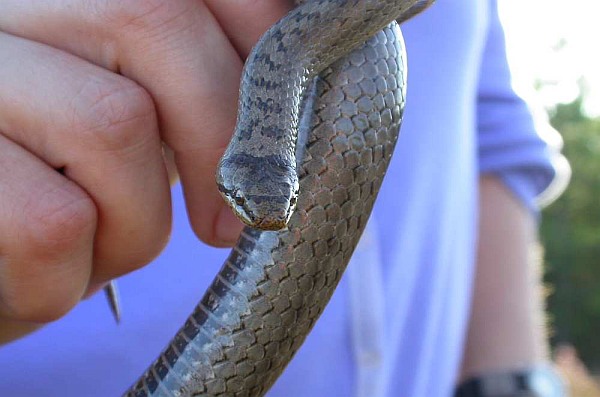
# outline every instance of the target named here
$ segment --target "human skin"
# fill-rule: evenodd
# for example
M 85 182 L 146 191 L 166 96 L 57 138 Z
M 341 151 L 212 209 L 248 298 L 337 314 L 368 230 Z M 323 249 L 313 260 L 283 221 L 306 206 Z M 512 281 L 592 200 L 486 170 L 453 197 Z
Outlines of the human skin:
M 460 380 L 492 372 L 523 369 L 548 361 L 549 357 L 546 328 L 544 322 L 544 303 L 540 280 L 540 261 L 536 254 L 537 226 L 531 214 L 500 180 L 491 175 L 480 178 L 480 204 L 478 252 L 470 318 Z
M 87 0 L 34 1 L 4 0 L 0 4 L 0 114 L 0 322 L 6 340 L 65 314 L 84 296 L 100 289 L 107 281 L 147 264 L 161 251 L 169 238 L 171 213 L 169 184 L 162 144 L 169 146 L 185 192 L 190 221 L 200 240 L 215 246 L 232 246 L 242 227 L 221 199 L 215 184 L 215 166 L 230 138 L 235 123 L 239 82 L 244 59 L 261 34 L 292 7 L 291 1 L 273 0 L 127 0 L 123 1 Z
M 0 343 L 9 341 L 65 314 L 83 297 L 100 289 L 107 281 L 138 268 L 151 261 L 166 244 L 170 228 L 170 197 L 163 143 L 173 150 L 172 158 L 183 184 L 191 225 L 200 239 L 214 246 L 232 245 L 242 227 L 224 204 L 214 184 L 214 169 L 229 139 L 235 122 L 239 81 L 244 58 L 263 32 L 292 6 L 291 0 L 121 0 L 54 0 L 44 1 L 4 0 L 0 2 L 0 60 L 0 122 Z M 471 327 L 465 358 L 466 373 L 476 373 L 491 366 L 475 359 L 482 349 L 468 349 L 472 341 L 490 341 L 484 331 Z M 482 201 L 511 194 L 481 180 Z M 475 302 L 496 301 L 496 297 L 478 295 L 476 286 Z M 517 210 L 519 219 L 528 219 L 520 206 L 506 210 Z M 494 206 L 482 205 L 482 210 L 494 214 Z M 515 265 L 514 277 L 525 277 Z M 536 349 L 512 349 L 519 354 Z M 489 230 L 481 228 L 483 243 Z M 480 261 L 486 248 L 480 243 Z M 473 319 L 480 307 L 474 305 Z M 507 267 L 494 266 L 497 272 Z M 528 336 L 523 343 L 533 343 Z

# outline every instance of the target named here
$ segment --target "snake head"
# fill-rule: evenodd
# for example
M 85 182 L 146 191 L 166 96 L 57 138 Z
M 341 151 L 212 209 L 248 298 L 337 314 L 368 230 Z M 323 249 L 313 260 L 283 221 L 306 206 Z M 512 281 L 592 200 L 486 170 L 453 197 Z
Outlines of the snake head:
M 292 161 L 287 161 L 281 156 L 274 155 L 268 156 L 254 156 L 247 154 L 235 154 L 224 156 L 219 165 L 217 172 L 217 182 L 220 193 L 239 219 L 249 226 L 264 230 L 279 230 L 286 226 L 296 206 L 299 187 L 297 173 Z

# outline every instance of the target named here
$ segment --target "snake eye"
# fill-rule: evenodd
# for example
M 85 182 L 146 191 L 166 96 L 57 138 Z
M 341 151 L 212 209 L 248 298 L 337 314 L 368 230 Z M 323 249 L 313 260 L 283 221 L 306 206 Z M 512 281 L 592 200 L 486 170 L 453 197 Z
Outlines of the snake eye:
M 235 203 L 239 206 L 243 206 L 245 204 L 245 200 L 243 196 L 239 195 L 236 194 L 235 199 L 234 197 Z

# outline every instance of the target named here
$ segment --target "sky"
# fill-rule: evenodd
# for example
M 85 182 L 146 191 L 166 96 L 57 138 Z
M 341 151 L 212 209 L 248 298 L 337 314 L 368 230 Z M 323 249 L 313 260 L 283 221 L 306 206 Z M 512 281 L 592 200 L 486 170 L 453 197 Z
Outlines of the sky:
M 584 79 L 586 96 L 585 111 L 592 116 L 600 116 L 600 2 L 596 0 L 499 0 L 501 17 L 505 26 L 509 56 L 517 87 L 532 87 L 534 81 L 538 80 L 544 83 L 544 88 L 538 98 L 545 106 L 549 107 L 558 102 L 568 102 L 574 99 L 579 91 L 578 82 Z

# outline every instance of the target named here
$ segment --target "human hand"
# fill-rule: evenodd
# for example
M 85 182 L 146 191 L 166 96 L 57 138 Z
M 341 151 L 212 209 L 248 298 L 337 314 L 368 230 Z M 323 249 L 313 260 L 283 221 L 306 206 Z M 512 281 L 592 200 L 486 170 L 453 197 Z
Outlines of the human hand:
M 225 205 L 215 186 L 215 167 L 230 138 L 235 122 L 239 81 L 244 58 L 262 33 L 292 7 L 292 0 L 132 0 L 116 1 L 94 0 L 55 0 L 43 1 L 3 0 L 0 4 L 0 194 L 0 324 L 46 323 L 62 316 L 84 296 L 100 289 L 108 280 L 143 266 L 158 254 L 167 241 L 170 228 L 170 191 L 161 142 L 170 148 L 183 185 L 191 224 L 199 238 L 213 246 L 233 245 L 242 227 Z

